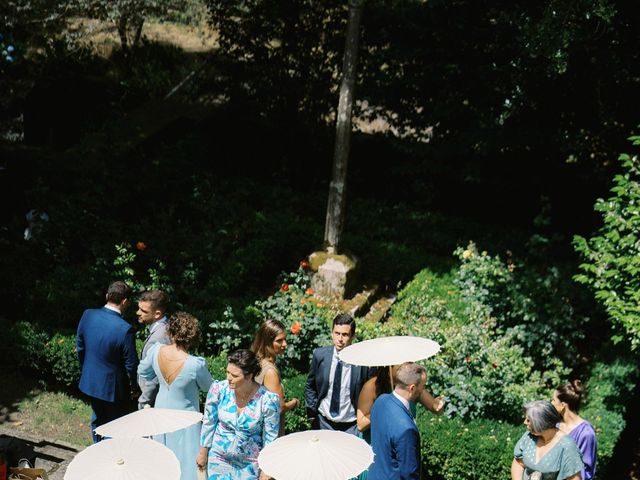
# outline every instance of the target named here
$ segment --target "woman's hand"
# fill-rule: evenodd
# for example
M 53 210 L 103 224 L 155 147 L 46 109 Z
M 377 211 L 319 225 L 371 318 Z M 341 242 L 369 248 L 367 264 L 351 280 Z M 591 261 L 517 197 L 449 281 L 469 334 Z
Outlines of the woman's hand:
M 208 448 L 204 447 L 200 447 L 199 453 L 196 459 L 196 463 L 199 469 L 206 469 L 207 466 Z
M 272 477 L 262 472 L 260 474 L 260 480 L 271 480 Z
M 299 399 L 295 398 L 293 398 L 285 403 L 285 410 L 288 411 L 297 408 L 300 404 L 300 403 Z
M 432 408 L 431 409 L 433 413 L 437 415 L 441 415 L 444 411 L 445 402 L 445 398 L 443 396 L 439 396 L 434 399 L 434 400 L 432 404 Z

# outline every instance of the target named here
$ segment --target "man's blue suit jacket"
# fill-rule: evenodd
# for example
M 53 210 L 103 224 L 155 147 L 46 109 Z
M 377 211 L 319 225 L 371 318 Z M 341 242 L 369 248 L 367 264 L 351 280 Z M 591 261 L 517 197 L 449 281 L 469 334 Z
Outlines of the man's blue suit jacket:
M 418 430 L 412 416 L 402 403 L 392 394 L 383 394 L 376 399 L 373 405 L 371 415 L 371 443 L 374 453 L 374 462 L 369 469 L 368 480 L 420 480 L 420 439 Z
M 307 416 L 311 419 L 316 419 L 318 414 L 317 410 L 322 399 L 325 398 L 328 392 L 330 383 L 330 372 L 334 346 L 333 345 L 325 347 L 321 347 L 314 350 L 304 393 L 307 412 Z M 358 398 L 363 385 L 371 377 L 371 371 L 368 367 L 351 365 L 350 397 L 354 409 L 357 409 Z
M 76 347 L 79 357 L 81 369 L 79 388 L 85 394 L 104 401 L 113 402 L 118 402 L 130 399 L 131 387 L 136 382 L 138 361 L 135 344 L 135 336 L 133 327 L 120 316 L 117 312 L 103 307 L 99 309 L 90 309 L 85 311 L 82 316 L 77 330 Z

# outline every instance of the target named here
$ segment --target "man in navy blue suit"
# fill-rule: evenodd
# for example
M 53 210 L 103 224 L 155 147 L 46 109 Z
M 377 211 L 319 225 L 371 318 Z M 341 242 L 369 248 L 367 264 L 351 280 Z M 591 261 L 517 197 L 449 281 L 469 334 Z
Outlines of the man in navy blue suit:
M 305 387 L 305 399 L 307 414 L 313 428 L 344 431 L 353 434 L 357 434 L 356 419 L 356 411 L 358 398 L 363 385 L 370 376 L 370 368 L 346 364 L 340 361 L 337 354 L 345 347 L 351 344 L 355 333 L 356 325 L 354 319 L 349 314 L 339 314 L 334 318 L 332 328 L 332 337 L 333 345 L 314 349 L 310 369 Z
M 373 404 L 371 415 L 371 443 L 374 454 L 374 462 L 369 469 L 368 480 L 420 480 L 420 436 L 412 414 L 410 410 L 409 402 L 416 402 L 425 388 L 426 378 L 426 371 L 424 367 L 412 362 L 408 362 L 401 365 L 394 376 L 395 387 L 393 393 L 380 395 Z
M 128 304 L 132 291 L 123 281 L 116 281 L 109 286 L 106 296 L 106 305 L 99 309 L 88 309 L 83 313 L 77 331 L 76 344 L 81 370 L 79 389 L 88 396 L 93 411 L 91 423 L 92 435 L 95 443 L 101 439 L 93 430 L 100 426 L 135 410 L 133 399 L 138 395 L 131 390 L 137 385 L 137 373 L 138 359 L 135 343 L 135 335 L 133 327 L 121 317 Z

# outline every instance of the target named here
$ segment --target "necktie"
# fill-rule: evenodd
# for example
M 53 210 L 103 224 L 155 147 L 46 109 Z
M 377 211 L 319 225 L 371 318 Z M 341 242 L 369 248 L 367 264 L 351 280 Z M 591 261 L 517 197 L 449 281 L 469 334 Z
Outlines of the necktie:
M 335 370 L 333 382 L 333 387 L 330 405 L 330 413 L 332 417 L 337 417 L 339 413 L 340 409 L 340 396 L 342 376 L 342 362 L 338 359 Z

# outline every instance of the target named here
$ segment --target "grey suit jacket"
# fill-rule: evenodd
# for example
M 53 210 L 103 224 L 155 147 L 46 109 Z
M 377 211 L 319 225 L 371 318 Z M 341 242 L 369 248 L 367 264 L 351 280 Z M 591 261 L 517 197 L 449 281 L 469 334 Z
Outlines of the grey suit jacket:
M 157 377 L 151 380 L 146 380 L 138 375 L 138 383 L 141 390 L 141 394 L 138 399 L 139 408 L 142 408 L 146 405 L 154 406 L 155 399 L 159 389 L 159 381 Z M 171 343 L 166 330 L 167 326 L 166 323 L 167 319 L 164 316 L 163 319 L 159 320 L 152 334 L 148 336 L 144 343 L 141 355 L 141 360 L 145 358 L 152 345 L 156 343 L 169 344 Z

